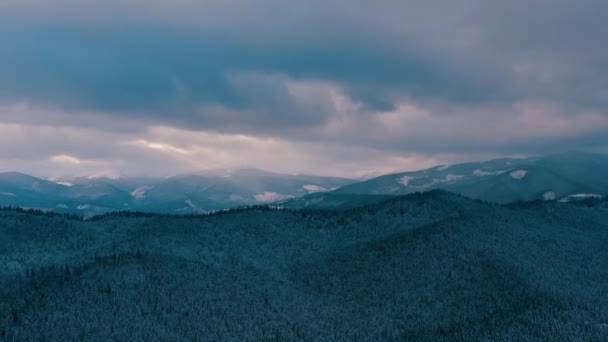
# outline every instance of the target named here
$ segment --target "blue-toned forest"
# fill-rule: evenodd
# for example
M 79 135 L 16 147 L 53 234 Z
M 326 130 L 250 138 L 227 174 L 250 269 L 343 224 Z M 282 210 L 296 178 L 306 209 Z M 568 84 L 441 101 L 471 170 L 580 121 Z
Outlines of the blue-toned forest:
M 88 219 L 7 208 L 0 212 L 0 341 L 259 341 L 511 341 L 526 340 L 561 341 L 599 341 L 608 340 L 608 208 L 603 200 L 573 203 L 531 202 L 509 205 L 492 204 L 441 191 L 433 191 L 394 198 L 357 208 L 322 210 L 281 210 L 264 207 L 231 210 L 210 215 L 180 216 L 128 213 L 117 213 Z

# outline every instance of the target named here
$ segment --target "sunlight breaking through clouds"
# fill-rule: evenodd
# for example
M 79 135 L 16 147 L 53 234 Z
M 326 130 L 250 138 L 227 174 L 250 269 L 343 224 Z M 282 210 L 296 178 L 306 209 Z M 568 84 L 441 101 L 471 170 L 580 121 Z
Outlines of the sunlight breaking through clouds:
M 52 157 L 51 156 L 51 161 L 58 163 L 71 164 L 77 165 L 81 163 L 81 160 L 77 158 L 67 155 L 62 155 L 64 154 L 60 155 L 56 155 Z
M 166 152 L 175 153 L 185 155 L 192 153 L 185 149 L 173 146 L 165 143 L 153 142 L 145 140 L 138 140 L 132 142 L 132 144 L 150 149 L 155 150 Z

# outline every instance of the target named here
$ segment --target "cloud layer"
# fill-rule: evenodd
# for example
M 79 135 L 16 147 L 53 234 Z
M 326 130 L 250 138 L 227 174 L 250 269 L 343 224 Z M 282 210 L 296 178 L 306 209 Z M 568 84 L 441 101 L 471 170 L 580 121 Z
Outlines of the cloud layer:
M 603 42 L 608 33 L 603 15 L 608 9 L 606 1 L 520 0 L 506 2 L 473 0 L 446 1 L 326 1 L 288 2 L 275 0 L 143 1 L 8 0 L 0 3 L 0 132 L 0 158 L 2 169 L 38 169 L 38 174 L 79 173 L 175 173 L 210 167 L 251 166 L 289 172 L 353 175 L 379 170 L 415 169 L 434 163 L 468 160 L 484 156 L 536 154 L 576 149 L 603 150 L 608 146 L 608 48 Z

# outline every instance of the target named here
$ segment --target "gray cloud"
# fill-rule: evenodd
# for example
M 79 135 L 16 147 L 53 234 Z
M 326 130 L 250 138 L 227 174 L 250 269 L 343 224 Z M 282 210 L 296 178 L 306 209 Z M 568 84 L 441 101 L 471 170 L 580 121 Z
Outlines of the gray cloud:
M 121 29 L 83 30 L 72 27 L 45 26 L 4 30 L 4 34 L 9 38 L 0 49 L 0 55 L 5 62 L 0 69 L 4 76 L 0 84 L 3 90 L 0 94 L 5 100 L 19 98 L 57 105 L 122 113 L 135 113 L 144 111 L 149 115 L 177 116 L 181 113 L 191 114 L 192 108 L 202 104 L 227 106 L 238 110 L 266 102 L 266 110 L 284 114 L 298 110 L 290 106 L 285 94 L 274 92 L 280 85 L 262 77 L 259 84 L 252 84 L 257 80 L 249 79 L 249 88 L 244 88 L 242 76 L 236 84 L 229 74 L 282 74 L 295 79 L 320 79 L 333 81 L 346 87 L 352 97 L 363 102 L 372 109 L 390 109 L 395 96 L 404 91 L 426 97 L 446 97 L 458 100 L 475 100 L 490 96 L 489 85 L 474 84 L 465 74 L 425 60 L 414 51 L 405 54 L 371 43 L 359 42 L 351 36 L 350 41 L 314 42 L 292 40 L 261 46 L 237 39 L 220 35 L 209 37 L 202 33 L 153 26 L 140 28 L 135 24 L 128 24 Z
M 555 152 L 566 149 L 601 149 L 607 146 L 608 50 L 603 41 L 608 32 L 603 15 L 608 9 L 606 1 L 520 0 L 506 2 L 473 0 L 447 1 L 326 1 L 288 2 L 275 0 L 145 1 L 6 0 L 0 3 L 0 121 L 34 127 L 67 127 L 78 130 L 93 129 L 101 134 L 145 139 L 149 127 L 175 127 L 186 132 L 231 136 L 240 134 L 256 139 L 274 139 L 292 147 L 313 141 L 345 150 L 347 145 L 395 159 L 400 155 L 424 155 L 427 160 L 440 160 L 439 155 L 520 154 Z M 36 154 L 23 144 L 23 153 L 39 159 L 61 150 L 98 160 L 130 159 L 111 149 L 105 154 L 86 144 L 81 150 L 59 146 L 45 154 L 43 148 Z M 196 166 L 182 159 L 182 168 Z M 179 138 L 172 136 L 166 143 L 172 144 Z

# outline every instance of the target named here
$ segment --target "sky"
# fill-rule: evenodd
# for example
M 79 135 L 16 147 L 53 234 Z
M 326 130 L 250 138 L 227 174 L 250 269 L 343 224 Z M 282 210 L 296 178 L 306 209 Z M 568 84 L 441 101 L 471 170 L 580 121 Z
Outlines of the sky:
M 506 156 L 527 156 L 576 150 L 608 152 L 608 25 L 605 20 L 607 0 L 403 0 L 399 1 L 325 0 L 292 1 L 276 0 L 2 0 L 0 6 L 0 171 L 19 171 L 49 178 L 69 175 L 106 176 L 163 176 L 205 169 L 251 167 L 286 173 L 303 173 L 351 177 L 397 171 L 416 170 L 436 165 Z

